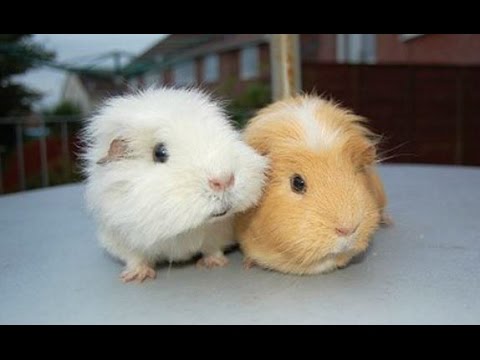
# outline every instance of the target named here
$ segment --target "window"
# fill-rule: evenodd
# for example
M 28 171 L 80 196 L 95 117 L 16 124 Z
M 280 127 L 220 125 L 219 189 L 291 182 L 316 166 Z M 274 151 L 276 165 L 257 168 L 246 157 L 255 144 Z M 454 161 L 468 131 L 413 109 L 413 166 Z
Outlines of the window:
M 214 82 L 218 81 L 219 77 L 219 56 L 216 54 L 212 54 L 205 57 L 203 63 L 203 80 L 206 82 Z
M 337 34 L 337 47 L 336 51 L 337 57 L 337 61 L 341 63 L 343 62 L 350 63 L 375 63 L 376 59 L 376 34 Z
M 195 65 L 194 61 L 188 61 L 177 64 L 174 68 L 173 74 L 174 78 L 174 83 L 178 85 L 191 85 L 195 83 Z
M 363 34 L 362 41 L 362 58 L 365 63 L 369 63 L 372 64 L 376 62 L 376 34 Z
M 159 70 L 161 71 L 153 71 L 149 72 L 144 75 L 144 85 L 147 87 L 154 85 L 162 85 L 163 83 L 163 71 Z
M 258 47 L 253 46 L 242 49 L 240 55 L 240 78 L 244 80 L 252 79 L 253 78 L 258 77 L 259 73 L 259 54 Z

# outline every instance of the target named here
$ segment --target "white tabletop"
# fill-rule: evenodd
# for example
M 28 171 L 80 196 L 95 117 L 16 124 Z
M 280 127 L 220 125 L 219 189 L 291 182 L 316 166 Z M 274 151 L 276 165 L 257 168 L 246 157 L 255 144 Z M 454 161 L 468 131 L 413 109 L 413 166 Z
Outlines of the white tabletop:
M 118 323 L 163 324 L 394 324 L 480 324 L 480 168 L 408 165 L 385 165 L 380 168 L 391 203 L 390 210 L 397 224 L 392 228 L 382 229 L 376 234 L 371 248 L 360 261 L 344 269 L 330 274 L 301 277 L 284 275 L 255 268 L 245 272 L 241 265 L 241 254 L 237 251 L 229 255 L 231 263 L 226 269 L 198 270 L 192 265 L 160 269 L 156 280 L 140 284 L 123 284 L 117 279 L 122 267 L 100 249 L 95 238 L 93 222 L 83 209 L 83 185 L 70 185 L 0 197 L 0 324 L 114 324 Z

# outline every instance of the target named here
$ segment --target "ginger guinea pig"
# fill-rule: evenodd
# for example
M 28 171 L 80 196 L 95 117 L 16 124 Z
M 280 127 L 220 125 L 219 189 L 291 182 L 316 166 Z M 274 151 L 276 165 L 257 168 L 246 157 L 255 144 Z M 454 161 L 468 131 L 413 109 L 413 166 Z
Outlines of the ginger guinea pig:
M 248 265 L 252 264 L 286 273 L 299 274 L 311 274 L 327 272 L 347 265 L 353 257 L 366 249 L 373 234 L 384 218 L 383 213 L 386 203 L 386 198 L 381 180 L 375 170 L 377 137 L 363 125 L 364 119 L 330 101 L 314 96 L 299 96 L 274 103 L 263 109 L 248 123 L 244 133 L 244 138 L 248 144 L 270 159 L 267 184 L 258 206 L 238 215 L 235 224 L 236 234 Z

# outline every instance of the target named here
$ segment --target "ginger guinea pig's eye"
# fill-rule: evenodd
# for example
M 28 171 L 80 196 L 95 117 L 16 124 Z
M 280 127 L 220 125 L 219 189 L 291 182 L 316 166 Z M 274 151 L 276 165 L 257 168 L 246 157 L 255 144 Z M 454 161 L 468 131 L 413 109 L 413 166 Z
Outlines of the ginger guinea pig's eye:
M 306 192 L 306 188 L 307 188 L 305 180 L 299 175 L 297 174 L 295 174 L 291 177 L 290 182 L 291 188 L 295 193 L 302 194 Z
M 158 143 L 160 144 L 155 145 L 153 152 L 153 158 L 155 162 L 165 163 L 168 159 L 168 152 L 165 145 L 162 143 Z

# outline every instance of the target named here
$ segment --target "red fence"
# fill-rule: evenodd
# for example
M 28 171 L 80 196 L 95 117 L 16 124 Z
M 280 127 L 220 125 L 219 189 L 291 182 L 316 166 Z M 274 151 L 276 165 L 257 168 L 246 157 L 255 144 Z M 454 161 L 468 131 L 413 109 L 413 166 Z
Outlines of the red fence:
M 371 128 L 386 137 L 381 149 L 393 151 L 387 154 L 393 156 L 389 162 L 409 162 L 447 164 L 480 165 L 480 67 L 385 65 L 336 65 L 312 63 L 304 63 L 302 67 L 303 75 L 303 87 L 307 92 L 315 89 L 317 93 L 329 95 L 360 114 L 370 119 Z
M 33 115 L 25 117 L 16 117 L 0 118 L 0 194 L 80 181 L 81 177 L 78 166 L 79 141 L 77 137 L 81 124 L 81 116 L 48 116 Z

